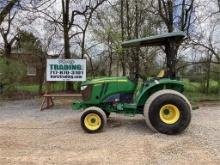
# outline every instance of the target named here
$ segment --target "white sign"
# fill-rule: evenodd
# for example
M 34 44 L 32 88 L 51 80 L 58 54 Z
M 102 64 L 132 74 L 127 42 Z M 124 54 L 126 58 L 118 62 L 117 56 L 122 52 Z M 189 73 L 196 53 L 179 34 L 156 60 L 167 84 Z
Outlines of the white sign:
M 85 81 L 86 79 L 86 60 L 84 59 L 47 59 L 47 69 L 46 73 L 47 81 Z

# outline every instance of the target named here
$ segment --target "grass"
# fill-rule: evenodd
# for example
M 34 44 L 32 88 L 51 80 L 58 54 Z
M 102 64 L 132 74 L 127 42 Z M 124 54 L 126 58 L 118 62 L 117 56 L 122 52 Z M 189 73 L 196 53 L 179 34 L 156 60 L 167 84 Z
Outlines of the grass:
M 37 94 L 38 92 L 39 85 L 37 84 L 24 84 L 16 86 L 17 91 L 26 92 L 28 92 L 33 94 Z M 64 91 L 65 89 L 65 83 L 61 82 L 58 82 L 51 84 L 51 91 L 55 92 Z M 43 85 L 43 92 L 45 92 L 47 88 L 46 85 Z
M 39 86 L 34 84 L 30 85 L 20 85 L 16 86 L 17 91 L 29 92 L 30 93 L 37 94 Z
M 193 103 L 204 101 L 220 101 L 220 87 L 218 82 L 213 80 L 210 81 L 210 85 L 209 92 L 208 94 L 200 91 L 204 91 L 204 87 L 201 86 L 201 83 L 197 82 L 191 82 L 187 80 L 184 80 L 185 93 L 184 91 L 184 93 L 187 97 Z
M 205 101 L 220 101 L 220 94 L 208 94 L 208 95 L 204 93 L 196 92 L 197 93 L 188 92 L 184 92 L 184 96 L 185 94 L 187 98 L 193 103 Z

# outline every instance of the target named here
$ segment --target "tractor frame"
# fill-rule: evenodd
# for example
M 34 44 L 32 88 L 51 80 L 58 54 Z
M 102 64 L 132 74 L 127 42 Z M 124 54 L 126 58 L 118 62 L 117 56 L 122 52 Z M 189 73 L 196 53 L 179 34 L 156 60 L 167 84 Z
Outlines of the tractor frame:
M 170 78 L 166 75 L 160 75 L 159 77 L 151 78 L 139 85 L 134 81 L 126 77 L 108 77 L 89 80 L 81 84 L 82 100 L 81 102 L 75 102 L 71 105 L 73 110 L 77 110 L 84 109 L 81 119 L 81 126 L 86 132 L 93 133 L 99 132 L 103 130 L 106 123 L 107 119 L 111 113 L 118 113 L 132 115 L 143 114 L 147 124 L 152 130 L 167 134 L 175 134 L 181 132 L 189 125 L 191 118 L 191 106 L 186 97 L 182 94 L 184 90 L 183 82 L 179 80 Z M 175 33 L 170 33 L 122 42 L 122 47 L 127 48 L 131 47 L 152 46 L 159 46 L 164 45 L 170 42 L 175 42 L 180 43 L 186 35 L 182 32 L 173 32 Z

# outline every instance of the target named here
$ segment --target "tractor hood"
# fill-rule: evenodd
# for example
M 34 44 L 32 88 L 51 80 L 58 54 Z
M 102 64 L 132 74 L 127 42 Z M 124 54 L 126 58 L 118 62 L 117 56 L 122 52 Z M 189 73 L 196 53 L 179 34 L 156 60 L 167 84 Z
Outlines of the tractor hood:
M 100 78 L 84 81 L 86 82 L 82 83 L 82 86 L 93 84 L 108 83 L 112 83 L 116 82 L 114 83 L 121 82 L 126 82 L 131 81 L 126 77 L 102 77 L 104 78 Z
M 82 83 L 81 88 L 82 98 L 85 103 L 90 104 L 98 104 L 104 101 L 105 100 L 109 100 L 109 96 L 111 99 L 111 96 L 116 95 L 122 94 L 122 93 L 126 94 L 130 94 L 134 92 L 136 85 L 130 80 L 126 77 L 106 77 L 102 78 L 99 78 L 91 80 L 85 81 L 87 82 Z

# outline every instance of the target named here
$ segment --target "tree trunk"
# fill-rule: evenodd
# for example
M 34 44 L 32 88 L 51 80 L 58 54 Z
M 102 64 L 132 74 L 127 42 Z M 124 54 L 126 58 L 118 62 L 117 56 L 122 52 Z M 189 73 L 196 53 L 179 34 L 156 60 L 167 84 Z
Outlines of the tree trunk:
M 94 74 L 94 69 L 92 61 L 92 58 L 90 56 L 89 59 L 91 69 L 92 77 L 94 77 L 95 73 Z
M 109 52 L 110 50 L 109 55 L 109 63 L 108 76 L 111 76 L 112 74 L 112 61 L 113 63 L 112 54 L 112 49 L 110 48 Z
M 206 86 L 205 93 L 208 94 L 209 93 L 210 81 L 210 76 L 211 66 L 212 56 L 214 55 L 210 54 L 209 57 L 207 67 L 207 71 L 206 82 Z
M 168 18 L 167 17 L 168 21 L 167 24 L 166 22 L 167 26 L 168 32 L 173 32 L 174 28 L 173 30 L 173 20 L 174 22 L 173 17 L 173 11 L 174 13 L 173 8 L 173 4 L 172 0 L 168 0 L 167 2 L 167 6 Z
M 166 62 L 167 69 L 166 76 L 172 79 L 175 79 L 176 77 L 176 70 L 177 56 L 177 52 L 179 47 L 179 43 L 176 43 L 175 40 L 168 40 L 166 46 L 165 44 Z M 171 0 L 169 0 L 166 2 L 162 0 L 158 0 L 159 8 L 159 12 L 161 17 L 166 25 L 167 29 L 169 33 L 174 31 L 173 22 L 174 24 L 173 15 L 174 12 L 173 7 L 173 1 Z
M 135 38 L 139 38 L 139 25 L 138 27 L 139 21 L 139 11 L 138 0 L 136 0 L 135 3 Z M 136 47 L 135 50 L 134 56 L 135 68 L 135 76 L 137 80 L 135 81 L 138 81 L 139 69 L 139 56 L 140 48 Z
M 112 34 L 108 34 L 108 51 L 109 65 L 108 72 L 108 76 L 111 76 L 112 74 L 112 60 L 113 62 L 112 57 L 112 47 L 111 36 L 110 35 Z
M 70 53 L 69 37 L 68 31 L 68 29 L 67 31 L 64 27 L 64 58 L 66 59 L 70 59 L 71 58 Z M 68 81 L 67 83 L 66 81 L 66 89 L 68 92 L 72 92 L 73 90 L 73 83 Z
M 85 54 L 85 36 L 86 32 L 84 29 L 82 36 L 81 49 L 81 59 L 83 59 Z
M 45 57 L 41 57 L 41 65 L 40 74 L 39 83 L 38 94 L 41 95 L 42 95 L 43 91 L 43 86 L 44 80 L 45 76 L 44 78 L 46 70 L 46 58 Z
M 44 79 L 44 75 L 46 68 L 42 67 L 40 71 L 39 85 L 38 92 L 39 96 L 41 96 L 43 92 L 43 87 Z
M 125 34 L 124 29 L 124 0 L 121 0 L 121 10 L 120 17 L 121 21 L 120 19 L 121 25 L 121 36 L 123 42 L 125 38 L 124 37 L 124 32 Z M 122 50 L 120 59 L 121 63 L 122 71 L 122 76 L 125 76 L 126 74 L 125 58 L 125 53 L 123 49 Z
M 64 29 L 64 58 L 66 59 L 70 59 L 71 58 L 70 53 L 69 37 L 69 33 L 67 29 L 65 27 Z
M 64 44 L 64 57 L 65 59 L 69 59 L 71 58 L 70 54 L 70 50 L 69 35 L 69 24 L 68 26 L 69 20 L 69 0 L 65 0 L 67 1 L 62 0 L 62 8 L 63 14 L 62 12 L 63 18 L 63 28 Z M 67 83 L 66 81 L 66 91 L 68 92 L 72 92 L 73 90 L 73 83 L 68 81 Z
M 131 38 L 131 34 L 130 19 L 129 11 L 130 9 L 129 0 L 127 0 L 125 1 L 126 21 L 126 26 L 125 28 L 127 36 L 127 40 L 130 40 Z M 129 73 L 132 79 L 133 79 L 135 75 L 134 68 L 133 60 L 131 55 L 131 51 L 133 50 L 129 49 L 126 49 L 126 56 L 128 61 L 129 67 Z
M 209 93 L 210 79 L 210 63 L 208 64 L 207 73 L 206 82 L 206 86 L 205 93 L 208 94 Z
M 13 7 L 18 1 L 19 0 L 12 0 L 9 2 L 8 3 L 3 9 L 0 13 L 0 25 L 1 25 L 4 19 L 11 10 Z
M 12 49 L 10 44 L 6 42 L 5 41 L 4 50 L 4 55 L 6 58 L 10 58 L 11 54 L 11 49 Z
M 175 41 L 170 40 L 170 42 L 169 40 L 165 46 L 166 59 L 167 67 L 167 71 L 166 76 L 172 79 L 175 79 L 176 77 L 176 72 L 177 56 L 178 47 L 177 44 L 176 45 Z
M 218 0 L 218 5 L 219 11 L 220 13 L 220 0 Z
M 110 58 L 109 65 L 108 76 L 111 76 L 112 74 L 112 70 L 111 72 L 112 66 L 112 58 L 110 56 L 109 60 Z

